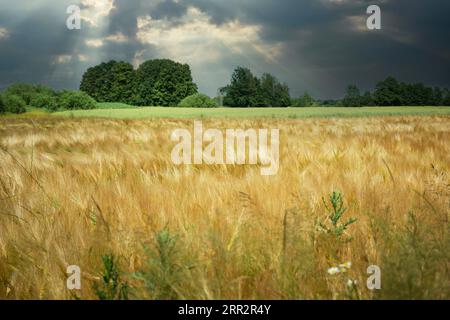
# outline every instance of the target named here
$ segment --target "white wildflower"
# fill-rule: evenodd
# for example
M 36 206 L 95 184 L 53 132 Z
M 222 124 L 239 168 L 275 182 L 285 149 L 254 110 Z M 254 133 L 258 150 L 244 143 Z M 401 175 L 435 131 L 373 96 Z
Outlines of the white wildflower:
M 357 285 L 357 280 L 348 279 L 347 284 L 347 286 L 351 288 Z
M 337 267 L 332 267 L 327 270 L 328 274 L 333 275 L 338 273 L 342 271 Z

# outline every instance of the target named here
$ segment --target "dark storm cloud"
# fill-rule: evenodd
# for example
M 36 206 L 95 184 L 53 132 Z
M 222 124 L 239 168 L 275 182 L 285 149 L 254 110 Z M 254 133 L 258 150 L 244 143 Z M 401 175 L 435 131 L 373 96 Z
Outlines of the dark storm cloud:
M 0 27 L 8 30 L 8 36 L 0 41 L 0 88 L 4 88 L 12 82 L 23 82 L 40 83 L 52 86 L 56 88 L 77 88 L 83 71 L 88 64 L 81 58 L 86 54 L 87 48 L 84 43 L 86 39 L 92 36 L 97 31 L 90 25 L 84 22 L 82 30 L 70 31 L 66 28 L 66 9 L 73 2 L 69 0 L 55 2 L 51 1 L 43 1 L 41 6 L 16 4 L 15 1 L 9 1 L 1 0 Z
M 277 1 L 227 1 L 231 9 L 222 12 L 218 1 L 192 0 L 198 7 L 210 13 L 216 23 L 237 19 L 262 26 L 262 37 L 269 42 L 283 42 L 285 46 L 280 60 L 283 65 L 294 71 L 295 77 L 284 74 L 295 94 L 307 89 L 319 96 L 331 96 L 338 97 L 349 83 L 356 83 L 364 89 L 371 89 L 377 81 L 392 74 L 404 81 L 423 81 L 430 84 L 450 87 L 450 18 L 450 2 L 441 0 L 422 1 L 418 0 L 364 1 L 291 0 Z M 366 9 L 369 4 L 378 4 L 382 11 L 382 31 L 358 31 L 348 18 L 353 16 L 361 18 L 360 26 L 365 29 Z M 298 81 L 305 83 L 305 87 L 299 88 L 294 84 Z
M 114 4 L 116 8 L 112 11 L 111 15 L 109 27 L 110 33 L 121 32 L 130 37 L 135 37 L 137 30 L 136 18 L 140 15 L 149 11 L 148 5 L 146 6 L 144 1 L 138 0 L 134 1 L 124 0 L 116 0 Z
M 63 37 L 61 33 L 56 30 L 50 20 L 44 20 L 40 18 L 48 13 L 38 9 L 31 15 L 19 19 L 15 19 L 14 15 L 20 15 L 21 11 L 18 10 L 12 15 L 2 7 L 0 11 L 0 27 L 6 28 L 9 36 L 5 39 L 0 39 L 0 87 L 6 86 L 9 82 L 25 80 L 34 81 L 47 81 L 52 71 L 51 59 L 53 55 L 61 53 L 70 48 L 70 39 Z
M 41 82 L 58 87 L 76 88 L 83 72 L 88 66 L 111 59 L 132 61 L 161 57 L 167 50 L 157 44 L 139 42 L 137 21 L 138 17 L 150 16 L 154 19 L 176 27 L 182 24 L 190 6 L 194 6 L 207 15 L 212 26 L 222 27 L 231 21 L 238 21 L 243 25 L 259 26 L 259 40 L 265 47 L 279 47 L 279 53 L 274 59 L 269 61 L 253 50 L 238 52 L 220 44 L 216 47 L 221 53 L 216 59 L 193 64 L 193 72 L 200 89 L 212 95 L 217 88 L 225 84 L 235 65 L 250 66 L 257 74 L 268 70 L 290 85 L 292 93 L 296 96 L 306 90 L 321 98 L 339 97 L 349 83 L 355 83 L 363 89 L 371 89 L 378 80 L 393 75 L 404 81 L 422 81 L 434 85 L 450 87 L 450 18 L 450 2 L 442 0 L 391 0 L 377 1 L 355 0 L 284 0 L 280 1 L 258 0 L 192 0 L 142 1 L 114 0 L 114 8 L 96 27 L 83 22 L 82 30 L 73 32 L 65 28 L 65 10 L 68 4 L 77 1 L 34 1 L 32 5 L 26 6 L 10 0 L 0 0 L 0 27 L 8 30 L 8 37 L 0 38 L 0 87 L 15 81 Z M 382 31 L 365 31 L 366 8 L 370 4 L 378 4 L 382 10 Z M 175 59 L 183 62 L 188 58 L 182 55 L 187 51 L 172 50 L 181 54 Z M 86 40 L 98 40 L 99 46 L 86 44 Z M 121 39 L 115 40 L 114 35 L 123 35 Z M 194 42 L 192 50 L 196 49 Z
M 173 0 L 161 1 L 153 1 L 137 0 L 133 1 L 125 0 L 115 0 L 114 3 L 115 8 L 112 12 L 110 18 L 109 29 L 110 33 L 121 32 L 132 38 L 136 37 L 137 27 L 137 17 L 141 16 L 150 15 L 156 19 L 166 18 L 170 19 L 179 17 L 185 14 L 187 6 L 184 2 L 177 3 Z

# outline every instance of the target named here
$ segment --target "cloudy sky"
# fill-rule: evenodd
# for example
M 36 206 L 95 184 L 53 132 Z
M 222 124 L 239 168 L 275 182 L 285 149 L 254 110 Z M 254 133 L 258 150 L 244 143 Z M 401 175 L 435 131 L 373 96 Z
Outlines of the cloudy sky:
M 258 75 L 268 71 L 289 84 L 292 95 L 298 95 L 307 90 L 318 98 L 339 98 L 351 82 L 364 89 L 372 89 L 378 80 L 392 74 L 401 80 L 413 82 L 419 81 L 450 88 L 450 0 L 219 0 L 0 0 L 0 89 L 15 81 L 41 83 L 57 88 L 77 89 L 82 75 L 88 67 L 111 59 L 128 61 L 136 66 L 147 59 L 166 58 L 189 64 L 201 92 L 214 96 L 218 88 L 227 84 L 235 66 L 247 66 Z M 379 5 L 382 12 L 382 30 L 368 30 L 366 26 L 366 10 L 369 4 Z M 66 26 L 67 6 L 75 4 L 81 8 L 81 30 L 68 30 Z

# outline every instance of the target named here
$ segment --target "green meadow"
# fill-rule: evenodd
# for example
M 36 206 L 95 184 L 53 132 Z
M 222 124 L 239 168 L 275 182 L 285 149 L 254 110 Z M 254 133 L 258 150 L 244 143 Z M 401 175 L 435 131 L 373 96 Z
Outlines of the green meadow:
M 277 118 L 301 118 L 324 117 L 352 117 L 385 116 L 420 115 L 450 115 L 450 107 L 404 107 L 363 107 L 359 108 L 337 107 L 320 107 L 298 108 L 208 108 L 210 109 L 198 108 L 160 107 L 132 107 L 127 105 L 102 103 L 101 108 L 89 110 L 81 110 L 65 111 L 53 113 L 55 116 L 78 117 L 89 117 L 131 119 L 160 118 L 250 118 L 254 117 Z

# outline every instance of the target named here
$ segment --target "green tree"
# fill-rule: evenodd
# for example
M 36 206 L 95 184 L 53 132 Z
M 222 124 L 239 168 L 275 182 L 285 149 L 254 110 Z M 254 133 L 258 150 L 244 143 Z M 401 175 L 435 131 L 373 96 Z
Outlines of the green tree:
M 264 73 L 260 79 L 258 85 L 257 97 L 256 101 L 259 102 L 256 106 L 261 107 L 274 107 L 277 105 L 276 92 L 276 88 L 278 81 L 272 74 Z
M 417 94 L 417 105 L 427 106 L 428 105 L 433 105 L 434 101 L 433 93 L 433 89 L 430 87 L 425 86 L 423 83 L 419 83 L 414 85 L 414 89 Z
M 345 97 L 342 101 L 343 106 L 346 107 L 361 107 L 362 97 L 361 99 L 360 91 L 356 85 L 349 85 L 347 88 Z
M 289 87 L 285 84 L 281 84 L 277 78 L 269 73 L 264 73 L 259 81 L 259 91 L 257 101 L 260 101 L 261 106 L 266 107 L 288 107 L 291 103 L 289 91 Z
M 412 85 L 401 82 L 400 84 L 399 82 L 399 101 L 397 105 L 415 105 L 416 103 L 417 98 Z
M 225 93 L 224 101 L 224 105 L 231 107 L 250 107 L 256 104 L 261 104 L 261 96 L 257 96 L 260 94 L 259 87 L 259 81 L 252 73 L 248 68 L 239 67 L 234 70 L 232 77 L 230 85 L 222 89 Z
M 432 105 L 439 106 L 443 105 L 444 97 L 444 92 L 441 88 L 437 87 L 434 87 L 433 90 L 433 101 Z
M 22 97 L 18 95 L 9 93 L 10 92 L 6 92 L 2 94 L 2 99 L 1 97 L 4 112 L 17 113 L 17 114 L 26 112 L 26 104 Z
M 280 83 L 276 77 L 266 72 L 259 80 L 248 68 L 237 67 L 234 71 L 229 85 L 221 89 L 220 93 L 224 95 L 224 105 L 232 107 L 288 107 L 291 103 L 291 99 L 289 93 L 289 87 L 285 84 Z
M 114 102 L 129 103 L 133 95 L 135 72 L 132 65 L 126 62 L 110 60 L 111 61 L 89 68 L 83 75 L 80 85 L 80 90 L 88 94 L 99 102 Z
M 432 87 L 426 87 L 423 83 L 409 84 L 405 84 L 401 83 L 402 93 L 399 105 L 420 106 L 430 105 L 434 105 L 434 92 Z
M 366 91 L 361 97 L 361 105 L 364 106 L 374 106 L 375 104 L 372 94 L 370 91 Z
M 305 92 L 305 93 L 297 99 L 294 102 L 293 107 L 310 107 L 314 105 L 316 103 L 313 97 L 306 91 Z
M 374 99 L 377 105 L 382 106 L 389 106 L 402 105 L 402 95 L 404 98 L 404 94 L 402 94 L 402 87 L 394 77 L 390 76 L 383 81 L 377 83 L 374 94 Z
M 168 59 L 157 59 L 147 61 L 140 65 L 136 73 L 135 92 L 133 99 L 133 103 L 139 105 L 168 106 L 175 106 L 179 104 L 181 100 L 197 92 L 197 86 L 193 81 L 189 65 L 185 64 L 181 64 Z

